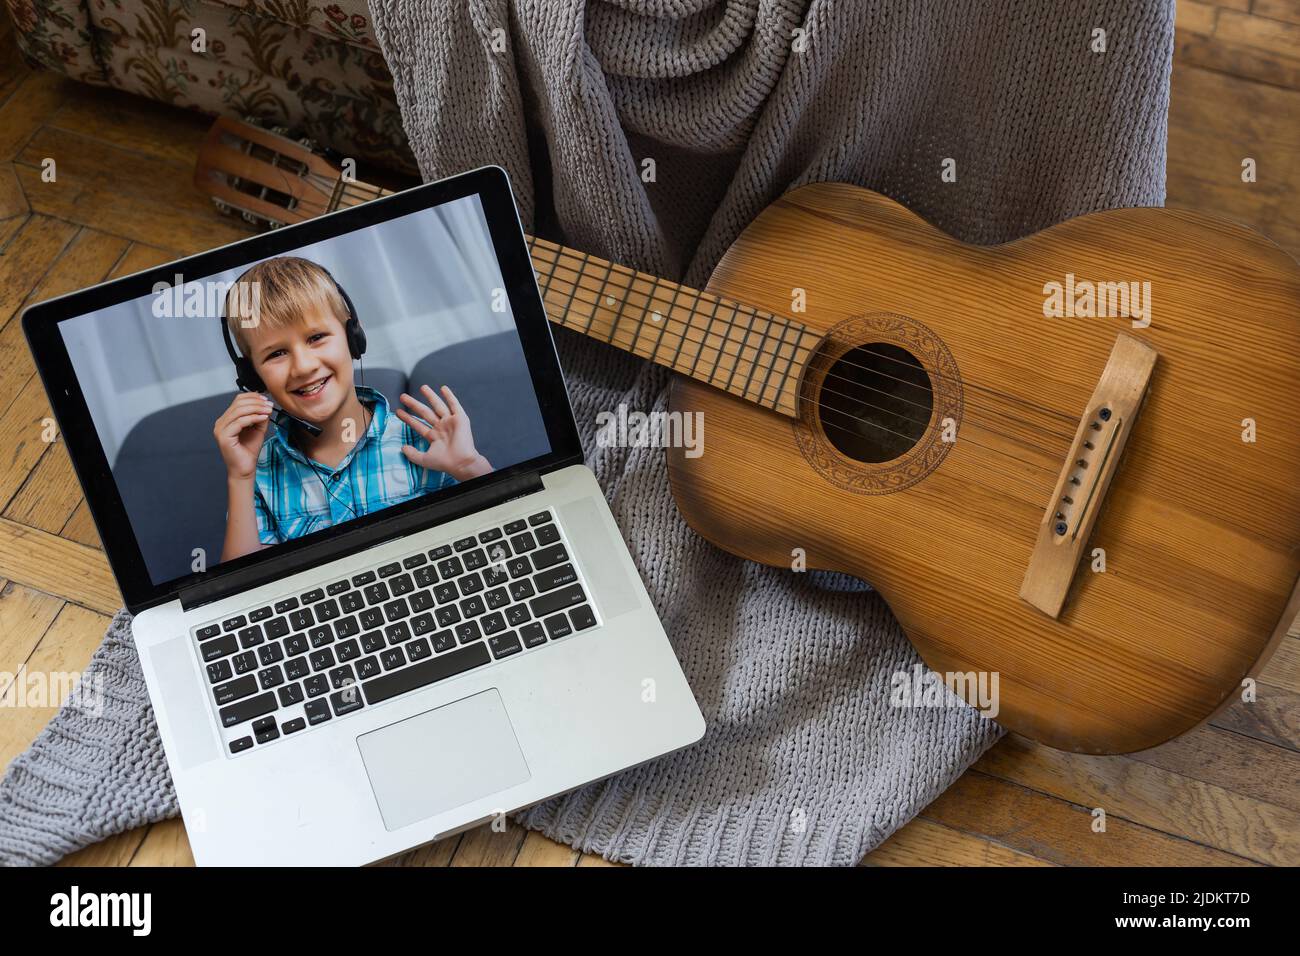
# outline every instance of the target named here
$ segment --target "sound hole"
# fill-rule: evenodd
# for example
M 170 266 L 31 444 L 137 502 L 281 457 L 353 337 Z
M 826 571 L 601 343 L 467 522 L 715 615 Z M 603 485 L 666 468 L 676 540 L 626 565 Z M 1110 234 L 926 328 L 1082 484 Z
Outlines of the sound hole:
M 871 343 L 849 350 L 832 365 L 823 381 L 818 401 L 821 419 L 827 439 L 841 452 L 854 460 L 871 463 L 882 463 L 901 457 L 917 443 L 926 431 L 933 407 L 933 392 L 929 376 L 919 361 L 907 350 L 888 343 Z

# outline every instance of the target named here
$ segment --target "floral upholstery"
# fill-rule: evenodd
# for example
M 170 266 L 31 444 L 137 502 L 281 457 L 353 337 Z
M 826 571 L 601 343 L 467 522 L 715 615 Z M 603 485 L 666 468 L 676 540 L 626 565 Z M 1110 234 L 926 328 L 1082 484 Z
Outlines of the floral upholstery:
M 315 0 L 3 0 L 16 26 L 20 45 L 29 61 L 89 83 L 105 84 L 172 104 L 239 117 L 254 115 L 271 125 L 286 125 L 344 154 L 409 172 L 414 170 L 387 69 L 372 34 L 365 0 L 320 3 Z

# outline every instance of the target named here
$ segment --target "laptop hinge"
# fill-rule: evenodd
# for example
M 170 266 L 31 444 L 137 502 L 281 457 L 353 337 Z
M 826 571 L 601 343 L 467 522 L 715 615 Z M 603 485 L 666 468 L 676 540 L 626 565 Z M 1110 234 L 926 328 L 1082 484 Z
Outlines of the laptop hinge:
M 246 568 L 224 573 L 181 589 L 177 593 L 182 609 L 186 611 L 262 585 L 269 582 L 375 547 L 402 536 L 411 534 L 544 490 L 541 473 L 533 471 L 494 482 L 488 487 L 459 495 L 445 503 L 415 510 L 344 534 L 314 547 L 264 559 Z

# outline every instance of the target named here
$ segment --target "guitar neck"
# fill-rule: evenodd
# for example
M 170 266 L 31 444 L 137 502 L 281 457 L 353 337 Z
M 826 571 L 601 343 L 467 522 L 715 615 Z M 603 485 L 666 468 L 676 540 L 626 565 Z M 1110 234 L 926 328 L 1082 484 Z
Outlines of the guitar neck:
M 798 390 L 802 375 L 821 338 L 791 319 L 657 277 L 533 236 L 527 236 L 528 247 L 549 321 L 651 361 L 791 418 L 798 415 Z M 391 195 L 393 191 L 358 182 L 344 184 L 340 179 L 329 204 L 332 210 Z

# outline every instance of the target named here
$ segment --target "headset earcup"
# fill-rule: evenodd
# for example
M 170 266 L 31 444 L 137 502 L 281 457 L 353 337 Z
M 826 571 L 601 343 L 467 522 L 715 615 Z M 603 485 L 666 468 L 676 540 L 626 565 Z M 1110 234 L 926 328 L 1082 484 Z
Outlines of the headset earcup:
M 265 392 L 266 388 L 260 377 L 256 372 L 251 361 L 243 356 L 236 360 L 237 381 L 236 385 L 243 389 L 254 392 Z
M 365 353 L 367 346 L 367 340 L 365 332 L 354 315 L 347 324 L 347 337 L 350 353 L 353 359 L 360 359 Z

